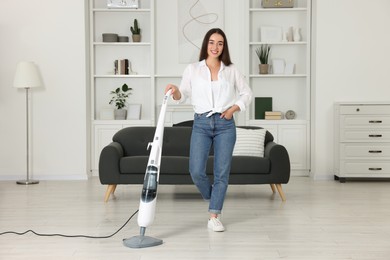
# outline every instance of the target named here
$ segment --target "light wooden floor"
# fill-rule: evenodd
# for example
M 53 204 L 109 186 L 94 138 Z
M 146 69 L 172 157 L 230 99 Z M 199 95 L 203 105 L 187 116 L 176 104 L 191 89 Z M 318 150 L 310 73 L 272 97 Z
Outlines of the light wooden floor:
M 24 236 L 10 235 L 0 236 L 0 259 L 125 259 L 146 260 L 185 259 L 304 259 L 390 259 L 390 182 L 348 182 L 344 184 L 333 181 L 314 181 L 304 177 L 293 177 L 288 185 L 283 185 L 287 200 L 284 204 L 278 194 L 272 194 L 269 185 L 229 186 L 222 219 L 227 231 L 223 233 L 214 233 L 206 229 L 207 205 L 192 185 L 178 186 L 160 185 L 156 216 L 153 226 L 147 230 L 147 235 L 164 239 L 164 244 L 158 247 L 142 249 L 131 249 L 122 245 L 122 239 L 136 235 L 140 232 L 135 217 L 125 228 L 112 238 L 99 239 L 50 237 L 39 237 L 30 233 Z M 30 229 L 43 233 L 83 234 L 98 236 L 109 235 L 118 229 L 138 207 L 141 185 L 118 186 L 115 199 L 110 199 L 108 203 L 102 203 L 106 187 L 101 185 L 96 177 L 88 181 L 45 181 L 33 186 L 20 186 L 12 182 L 0 182 L 0 232 L 11 230 L 16 231 L 24 231 Z

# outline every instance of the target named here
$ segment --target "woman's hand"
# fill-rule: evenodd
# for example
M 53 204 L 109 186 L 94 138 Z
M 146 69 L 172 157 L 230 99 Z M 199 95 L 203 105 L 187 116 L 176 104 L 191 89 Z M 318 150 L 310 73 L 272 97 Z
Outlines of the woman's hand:
M 233 105 L 233 106 L 221 113 L 221 114 L 220 118 L 224 118 L 228 120 L 231 120 L 233 117 L 234 112 L 239 111 L 240 111 L 240 110 L 239 106 L 235 105 Z
M 174 100 L 179 100 L 181 98 L 181 94 L 177 86 L 176 86 L 172 84 L 168 84 L 165 89 L 165 94 L 170 90 L 172 91 L 171 94 Z

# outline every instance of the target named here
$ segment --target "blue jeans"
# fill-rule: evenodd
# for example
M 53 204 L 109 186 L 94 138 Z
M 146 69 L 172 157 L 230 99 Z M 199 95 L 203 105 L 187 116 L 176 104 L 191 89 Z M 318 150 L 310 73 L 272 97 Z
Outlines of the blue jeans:
M 205 117 L 208 113 L 202 114 L 195 114 L 191 140 L 189 170 L 193 181 L 202 195 L 203 199 L 209 201 L 209 213 L 220 214 L 223 206 L 228 185 L 231 165 L 232 154 L 236 139 L 236 129 L 234 119 L 228 120 L 220 117 L 221 113 L 217 113 L 209 117 Z M 213 171 L 214 181 L 212 184 L 206 173 L 206 167 L 210 149 L 213 144 L 214 148 L 214 167 Z

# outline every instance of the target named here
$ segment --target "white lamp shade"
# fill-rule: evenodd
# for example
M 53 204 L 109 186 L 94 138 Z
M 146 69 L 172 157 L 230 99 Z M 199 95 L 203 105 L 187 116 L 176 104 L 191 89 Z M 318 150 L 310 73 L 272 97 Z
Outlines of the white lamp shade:
M 43 86 L 42 80 L 39 71 L 38 67 L 32 62 L 28 62 L 25 61 L 18 63 L 16 70 L 14 81 L 14 84 L 13 84 L 15 88 L 30 88 Z

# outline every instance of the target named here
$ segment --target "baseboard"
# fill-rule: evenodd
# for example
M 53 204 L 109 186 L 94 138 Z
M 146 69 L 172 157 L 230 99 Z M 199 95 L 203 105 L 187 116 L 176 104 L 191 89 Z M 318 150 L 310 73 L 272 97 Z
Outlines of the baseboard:
M 75 174 L 73 175 L 34 175 L 31 179 L 42 181 L 51 180 L 88 180 L 88 176 L 86 175 Z M 0 181 L 11 181 L 24 180 L 26 176 L 21 176 L 23 175 L 18 176 L 14 175 L 0 175 Z

